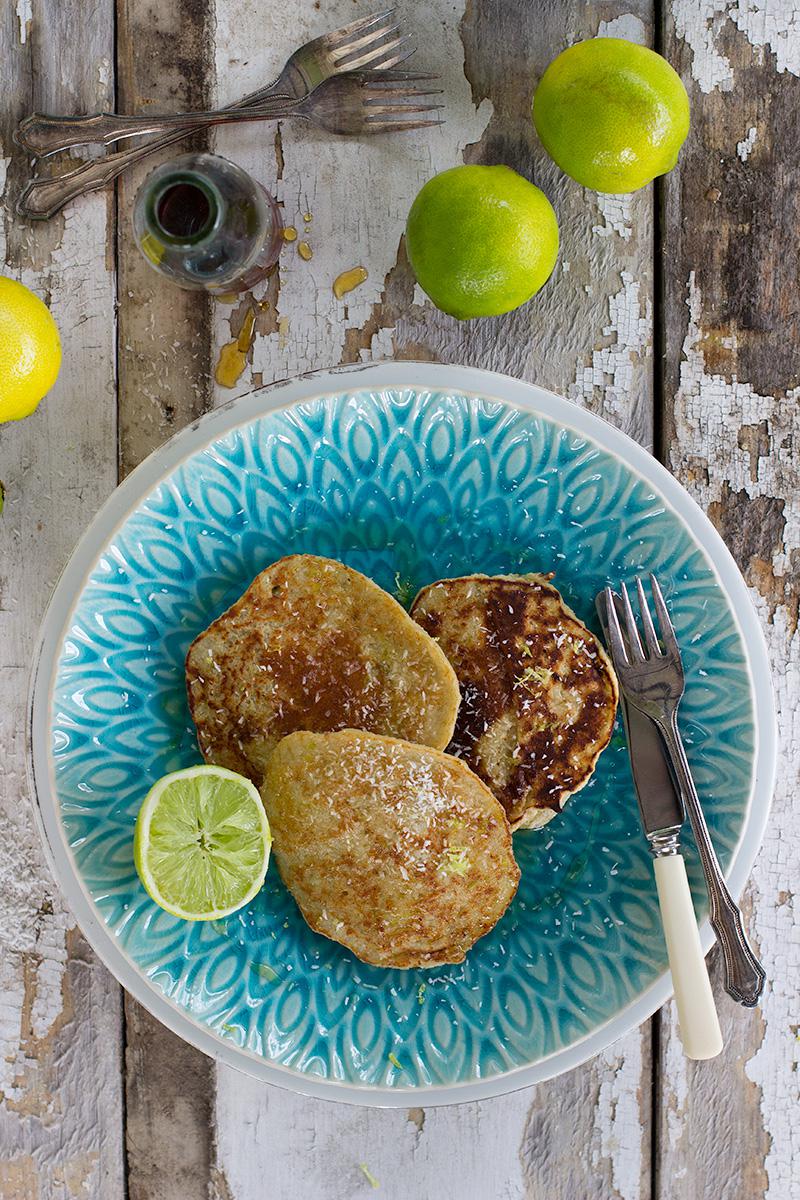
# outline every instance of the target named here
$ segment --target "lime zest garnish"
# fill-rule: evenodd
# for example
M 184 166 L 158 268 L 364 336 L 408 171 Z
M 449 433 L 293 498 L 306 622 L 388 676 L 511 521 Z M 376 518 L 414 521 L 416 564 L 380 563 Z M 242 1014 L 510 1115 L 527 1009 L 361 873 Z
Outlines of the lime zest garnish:
M 536 666 L 528 666 L 524 670 L 515 680 L 515 686 L 531 688 L 533 683 L 537 683 L 544 686 L 549 682 L 553 675 L 553 671 L 547 668 Z
M 415 589 L 413 581 L 402 577 L 400 571 L 395 572 L 395 584 L 394 595 L 397 600 L 403 607 L 408 608 L 415 595 Z
M 234 1032 L 237 1030 L 237 1026 L 227 1023 L 222 1023 L 220 1027 L 223 1030 L 227 1032 Z
M 269 964 L 263 963 L 253 963 L 253 966 L 256 968 L 259 978 L 269 982 L 280 980 L 280 976 Z
M 380 1186 L 379 1182 L 367 1167 L 365 1163 L 361 1162 L 358 1165 L 366 1179 L 373 1189 L 378 1189 Z
M 440 869 L 443 873 L 461 877 L 465 876 L 469 869 L 470 864 L 468 851 L 466 847 L 445 847 L 444 852 L 445 861 Z
M 424 982 L 419 985 L 417 996 L 417 1001 L 419 1005 L 422 1005 L 424 1001 L 424 997 L 427 985 Z
M 404 1069 L 402 1065 L 394 1053 L 389 1051 L 388 1058 L 391 1064 L 399 1070 L 403 1070 Z

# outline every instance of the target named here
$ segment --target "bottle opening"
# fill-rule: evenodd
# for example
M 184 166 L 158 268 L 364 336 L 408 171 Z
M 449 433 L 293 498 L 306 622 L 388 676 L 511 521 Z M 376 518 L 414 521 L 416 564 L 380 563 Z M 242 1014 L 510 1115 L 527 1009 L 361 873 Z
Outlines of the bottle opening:
M 184 181 L 180 181 L 168 185 L 158 198 L 155 208 L 155 217 L 160 230 L 169 238 L 176 241 L 193 241 L 199 239 L 213 224 L 216 213 L 216 207 L 207 192 L 195 183 Z

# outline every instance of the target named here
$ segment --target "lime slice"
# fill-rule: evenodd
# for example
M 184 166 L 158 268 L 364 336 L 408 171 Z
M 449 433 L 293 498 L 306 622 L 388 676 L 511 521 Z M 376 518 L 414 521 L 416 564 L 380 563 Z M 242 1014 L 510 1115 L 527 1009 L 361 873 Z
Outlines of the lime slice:
M 271 842 L 269 824 L 257 789 L 249 780 L 229 770 L 213 765 L 200 765 L 168 774 L 156 783 L 145 798 L 137 818 L 134 845 L 134 861 L 142 883 L 153 900 L 170 914 L 189 920 L 213 920 L 223 918 L 249 902 L 261 888 L 268 866 Z

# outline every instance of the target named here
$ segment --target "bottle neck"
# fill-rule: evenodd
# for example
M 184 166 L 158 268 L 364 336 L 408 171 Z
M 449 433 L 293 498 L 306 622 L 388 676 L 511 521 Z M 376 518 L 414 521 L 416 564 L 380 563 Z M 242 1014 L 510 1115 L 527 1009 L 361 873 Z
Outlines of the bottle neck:
M 138 246 L 154 268 L 183 287 L 219 292 L 237 291 L 252 287 L 276 264 L 282 242 L 280 214 L 272 197 L 240 168 L 222 158 L 201 153 L 188 155 L 158 168 L 141 186 L 134 209 L 134 231 Z
M 163 244 L 176 248 L 199 246 L 213 236 L 225 220 L 225 200 L 215 185 L 197 171 L 181 170 L 159 178 L 147 198 L 144 213 L 149 232 Z

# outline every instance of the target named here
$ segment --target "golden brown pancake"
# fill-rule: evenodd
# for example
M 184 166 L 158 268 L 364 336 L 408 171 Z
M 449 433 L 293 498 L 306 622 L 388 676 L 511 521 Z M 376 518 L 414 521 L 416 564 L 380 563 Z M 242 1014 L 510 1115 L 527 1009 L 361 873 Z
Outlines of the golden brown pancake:
M 360 728 L 444 748 L 452 735 L 459 698 L 457 679 L 443 652 L 394 599 L 365 576 L 334 560 L 308 555 L 294 555 L 281 559 L 261 573 L 238 601 L 193 642 L 186 659 L 187 691 L 201 751 L 205 759 L 260 781 L 270 754 L 282 737 L 299 729 L 314 731 Z
M 434 749 L 360 731 L 348 730 L 331 734 L 293 733 L 280 742 L 269 760 L 261 792 L 273 837 L 273 851 L 282 877 L 312 929 L 350 948 L 362 961 L 384 967 L 428 967 L 462 961 L 469 948 L 495 925 L 515 894 L 520 872 L 513 857 L 510 830 L 503 808 L 466 764 Z
M 442 580 L 423 589 L 413 603 L 411 614 L 441 646 L 457 673 L 463 697 L 449 751 L 463 758 L 489 786 L 505 808 L 512 828 L 542 826 L 561 810 L 567 797 L 587 784 L 599 756 L 611 737 L 618 698 L 617 682 L 610 662 L 599 642 L 567 605 L 546 576 L 472 576 Z

